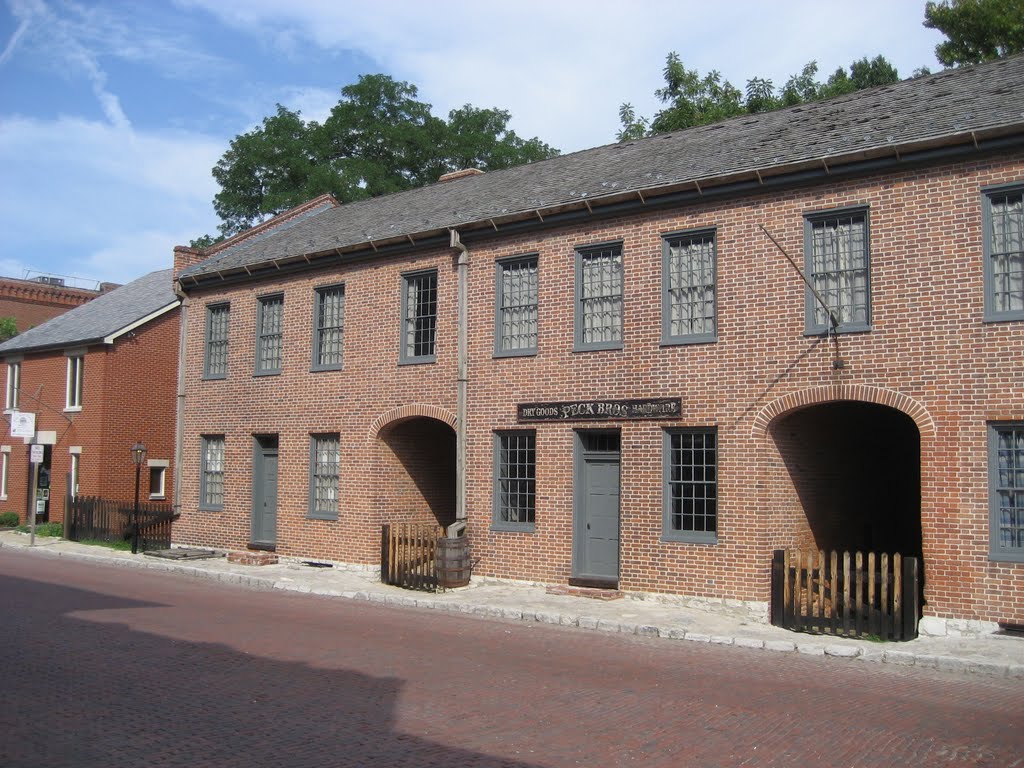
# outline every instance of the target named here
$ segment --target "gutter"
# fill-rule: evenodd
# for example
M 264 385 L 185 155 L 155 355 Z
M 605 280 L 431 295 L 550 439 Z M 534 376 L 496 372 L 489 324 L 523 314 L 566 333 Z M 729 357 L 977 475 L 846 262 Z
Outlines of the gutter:
M 468 347 L 468 283 L 469 249 L 461 242 L 458 230 L 450 229 L 450 248 L 459 250 L 458 263 L 457 356 L 457 413 L 456 434 L 457 438 L 456 457 L 456 521 L 447 527 L 447 538 L 455 538 L 462 535 L 467 525 L 466 493 L 467 481 L 466 443 L 467 433 Z

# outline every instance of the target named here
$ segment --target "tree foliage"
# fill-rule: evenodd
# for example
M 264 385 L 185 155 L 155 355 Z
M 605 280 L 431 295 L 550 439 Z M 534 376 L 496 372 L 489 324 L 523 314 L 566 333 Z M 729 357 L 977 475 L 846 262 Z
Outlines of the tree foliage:
M 234 138 L 212 172 L 221 189 L 214 197 L 214 207 L 220 219 L 220 239 L 207 235 L 192 241 L 193 247 L 205 247 L 326 192 L 343 203 L 418 187 L 434 182 L 444 173 L 470 167 L 489 171 L 552 157 L 559 152 L 537 138 L 523 139 L 508 127 L 510 112 L 498 109 L 480 109 L 468 104 L 449 113 L 447 121 L 432 114 L 430 105 L 419 100 L 416 86 L 378 74 L 361 76 L 357 82 L 341 88 L 341 98 L 323 123 L 303 120 L 300 114 L 281 105 L 255 129 Z
M 0 317 L 0 341 L 5 341 L 17 335 L 19 331 L 17 327 L 16 320 L 13 316 L 7 316 L 5 317 Z
M 636 114 L 631 104 L 622 104 L 619 113 L 621 127 L 616 139 L 622 141 L 714 122 L 741 115 L 765 112 L 814 100 L 829 98 L 862 89 L 896 82 L 899 78 L 895 67 L 881 55 L 871 59 L 864 58 L 852 63 L 849 70 L 839 68 L 823 83 L 817 80 L 818 67 L 815 61 L 808 62 L 799 73 L 790 77 L 782 88 L 777 90 L 770 79 L 755 77 L 747 81 L 745 90 L 741 91 L 714 70 L 702 77 L 698 71 L 686 69 L 677 53 L 669 52 L 663 72 L 665 85 L 655 91 L 655 95 L 665 107 L 649 120 Z
M 924 27 L 940 30 L 948 39 L 936 46 L 936 57 L 944 66 L 971 64 L 1003 57 L 1024 51 L 1024 3 L 1019 0 L 942 0 L 942 2 L 926 2 Z

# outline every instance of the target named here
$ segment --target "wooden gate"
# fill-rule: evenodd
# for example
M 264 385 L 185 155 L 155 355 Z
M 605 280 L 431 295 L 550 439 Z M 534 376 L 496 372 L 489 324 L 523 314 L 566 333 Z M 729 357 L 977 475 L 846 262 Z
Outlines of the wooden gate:
M 772 624 L 789 630 L 885 640 L 910 640 L 917 636 L 919 581 L 917 558 L 877 553 L 775 550 L 773 554 L 771 608 Z
M 382 542 L 381 579 L 384 583 L 411 589 L 434 591 L 437 587 L 436 567 L 435 563 L 437 542 L 444 534 L 444 528 L 436 524 L 414 523 L 393 523 L 383 525 Z

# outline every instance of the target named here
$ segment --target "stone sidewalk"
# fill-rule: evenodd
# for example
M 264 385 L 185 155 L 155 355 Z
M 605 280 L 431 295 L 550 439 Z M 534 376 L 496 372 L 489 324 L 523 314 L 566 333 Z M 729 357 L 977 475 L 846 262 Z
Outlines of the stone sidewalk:
M 905 643 L 883 643 L 796 633 L 771 626 L 741 604 L 694 604 L 683 600 L 631 597 L 607 601 L 562 594 L 550 594 L 544 586 L 475 578 L 468 587 L 437 593 L 412 592 L 380 583 L 377 571 L 335 563 L 330 567 L 314 567 L 300 560 L 284 558 L 276 565 L 255 566 L 232 563 L 222 556 L 210 559 L 176 561 L 40 536 L 32 548 L 28 534 L 5 530 L 0 533 L 0 549 L 45 557 L 66 557 L 118 567 L 160 570 L 252 588 L 274 589 L 399 606 L 453 612 L 509 620 L 559 624 L 582 629 L 741 647 L 780 653 L 794 653 L 1024 679 L 1024 638 L 994 634 L 926 636 Z

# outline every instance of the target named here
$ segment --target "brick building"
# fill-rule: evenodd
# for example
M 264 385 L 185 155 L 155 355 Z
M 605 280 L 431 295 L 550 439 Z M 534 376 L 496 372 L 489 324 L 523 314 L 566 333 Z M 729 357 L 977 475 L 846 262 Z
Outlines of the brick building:
M 234 549 L 252 548 L 372 565 L 379 561 L 381 523 L 432 519 L 470 537 L 478 574 L 550 583 L 607 584 L 626 590 L 765 604 L 773 549 L 794 546 L 898 552 L 923 557 L 925 616 L 1024 624 L 1024 379 L 1024 254 L 1024 58 L 1017 57 L 774 112 L 598 148 L 499 172 L 461 175 L 429 187 L 342 206 L 320 204 L 209 254 L 178 248 L 176 272 L 186 300 L 183 432 L 178 542 Z
M 171 269 L 155 272 L 111 291 L 0 344 L 0 357 L 4 362 L 6 433 L 0 441 L 0 511 L 14 511 L 25 521 L 28 512 L 31 477 L 29 442 L 45 445 L 42 467 L 50 478 L 49 499 L 37 507 L 38 519 L 63 522 L 69 486 L 81 494 L 126 502 L 133 498 L 135 473 L 129 449 L 140 439 L 148 448 L 147 467 L 141 485 L 143 499 L 171 500 L 175 431 L 180 299 L 175 295 Z M 13 437 L 11 431 L 27 415 L 35 419 L 30 438 Z
M 27 280 L 5 277 L 0 277 L 0 318 L 13 317 L 19 333 L 32 328 L 74 307 L 79 306 L 118 286 L 102 282 L 97 290 L 93 290 L 65 285 L 65 281 L 61 278 L 42 276 L 32 280 Z

